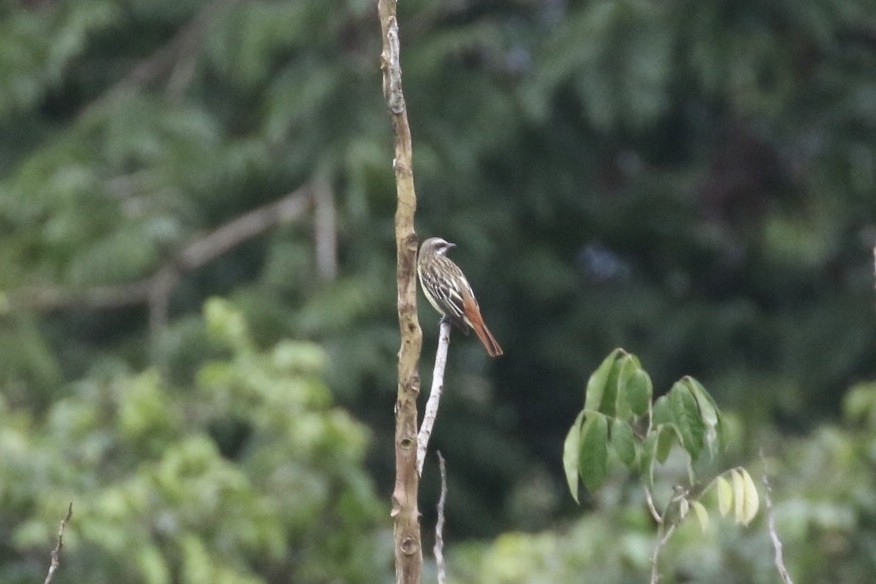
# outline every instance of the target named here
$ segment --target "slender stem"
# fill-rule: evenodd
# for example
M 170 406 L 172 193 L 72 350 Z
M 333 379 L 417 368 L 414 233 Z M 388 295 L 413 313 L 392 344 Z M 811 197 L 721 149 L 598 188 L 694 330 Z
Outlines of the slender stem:
M 73 503 L 71 502 L 68 507 L 67 513 L 60 523 L 57 538 L 57 542 L 56 546 L 51 553 L 51 562 L 44 584 L 51 584 L 55 574 L 60 565 L 60 556 L 63 545 L 63 537 L 66 527 L 72 516 Z
M 653 519 L 659 524 L 663 524 L 663 519 L 659 512 L 658 512 L 654 503 L 653 496 L 649 488 L 645 485 L 644 489 L 646 497 L 646 502 L 650 513 Z
M 436 561 L 437 569 L 437 578 L 439 584 L 445 584 L 446 580 L 446 568 L 443 553 L 443 531 L 445 519 L 445 507 L 447 492 L 447 482 L 445 461 L 440 451 L 437 454 L 439 461 L 441 484 L 440 496 L 437 506 L 437 519 L 435 529 L 435 543 L 433 549 Z
M 665 524 L 661 522 L 658 529 L 658 540 L 654 549 L 651 561 L 651 571 L 650 584 L 658 584 L 660 579 L 659 570 L 659 556 L 662 549 L 668 541 L 675 529 L 676 525 L 671 525 L 667 528 L 665 528 Z
M 764 467 L 762 477 L 762 481 L 765 487 L 765 496 L 764 496 L 768 519 L 768 528 L 771 540 L 774 550 L 774 562 L 778 572 L 784 584 L 793 584 L 793 581 L 784 563 L 783 550 L 783 545 L 777 531 L 774 511 L 771 498 L 771 488 L 766 470 L 766 462 L 762 448 L 759 454 Z
M 422 424 L 418 434 L 417 465 L 417 472 L 421 477 L 428 444 L 437 415 L 443 388 L 443 381 L 450 338 L 451 324 L 449 320 L 442 319 L 432 378 L 432 383 L 429 396 L 425 409 Z

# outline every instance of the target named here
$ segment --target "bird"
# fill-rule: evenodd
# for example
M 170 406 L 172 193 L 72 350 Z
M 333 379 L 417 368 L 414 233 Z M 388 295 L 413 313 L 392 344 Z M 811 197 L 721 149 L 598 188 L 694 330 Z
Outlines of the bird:
M 446 256 L 447 252 L 456 245 L 438 237 L 432 237 L 423 242 L 419 251 L 417 265 L 417 272 L 421 287 L 428 301 L 442 316 L 442 320 L 448 319 L 463 332 L 467 334 L 470 329 L 474 330 L 490 357 L 497 357 L 503 355 L 503 350 L 485 324 L 477 301 L 470 285 L 460 268 Z

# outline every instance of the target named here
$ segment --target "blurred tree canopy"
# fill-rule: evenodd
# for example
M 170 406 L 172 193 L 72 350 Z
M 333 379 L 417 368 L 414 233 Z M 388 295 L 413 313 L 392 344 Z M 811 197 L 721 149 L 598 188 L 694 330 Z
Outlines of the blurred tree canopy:
M 378 520 L 380 507 L 362 464 L 368 432 L 343 410 L 330 407 L 330 393 L 321 379 L 326 362 L 324 351 L 308 342 L 284 341 L 264 353 L 256 349 L 240 312 L 216 298 L 206 303 L 206 331 L 219 354 L 202 366 L 192 387 L 169 387 L 155 368 L 132 374 L 122 364 L 69 385 L 65 394 L 42 411 L 31 413 L 0 401 L 0 440 L 3 519 L 2 573 L 5 582 L 32 582 L 45 568 L 46 555 L 38 552 L 54 536 L 58 508 L 73 500 L 75 518 L 68 529 L 62 568 L 65 581 L 196 582 L 253 583 L 289 579 L 310 582 L 376 582 L 386 571 L 387 562 L 377 552 L 390 553 L 391 541 Z
M 322 567 L 340 570 L 301 581 L 374 581 L 374 567 L 354 536 L 374 527 L 374 492 L 386 497 L 392 477 L 392 406 L 398 337 L 394 311 L 391 144 L 378 70 L 379 28 L 371 0 L 0 0 L 0 385 L 8 444 L 40 469 L 23 467 L 18 496 L 4 485 L 4 520 L 17 543 L 3 550 L 3 574 L 31 582 L 46 556 L 31 554 L 52 535 L 32 522 L 54 526 L 72 497 L 82 545 L 102 551 L 77 558 L 73 573 L 93 581 L 119 577 L 125 559 L 85 532 L 89 519 L 146 538 L 145 507 L 102 510 L 115 497 L 149 496 L 167 465 L 192 465 L 227 489 L 212 509 L 186 489 L 175 502 L 197 516 L 175 520 L 172 538 L 138 545 L 150 567 L 126 580 L 158 582 L 168 573 L 190 582 L 236 577 L 286 582 L 274 569 L 313 562 L 294 529 L 341 538 Z M 738 410 L 747 448 L 791 433 L 808 435 L 840 414 L 840 395 L 855 382 L 876 378 L 872 256 L 876 225 L 876 4 L 873 0 L 516 0 L 512 2 L 408 0 L 400 4 L 402 55 L 420 200 L 418 233 L 451 239 L 506 356 L 492 363 L 472 339 L 454 336 L 444 406 L 432 443 L 446 454 L 450 474 L 449 539 L 547 527 L 570 511 L 559 464 L 562 438 L 580 407 L 584 381 L 609 350 L 621 345 L 641 356 L 659 388 L 687 373 L 703 381 L 726 411 Z M 203 304 L 214 295 L 229 298 L 247 326 L 246 357 L 211 340 Z M 315 459 L 285 444 L 279 424 L 300 430 L 308 424 L 350 426 Z M 304 381 L 274 360 L 287 338 L 310 359 L 322 350 L 327 361 Z M 303 465 L 302 482 L 281 493 L 255 479 L 270 465 Z M 424 303 L 425 373 L 437 330 L 435 313 Z M 212 576 L 186 572 L 189 558 L 219 553 Z M 207 534 L 213 521 L 249 521 L 267 516 L 265 525 L 228 527 L 236 535 Z M 435 500 L 435 473 L 426 469 L 423 499 Z M 147 418 L 124 430 L 126 407 Z M 329 496 L 302 510 L 308 492 Z M 366 448 L 362 424 L 374 435 Z

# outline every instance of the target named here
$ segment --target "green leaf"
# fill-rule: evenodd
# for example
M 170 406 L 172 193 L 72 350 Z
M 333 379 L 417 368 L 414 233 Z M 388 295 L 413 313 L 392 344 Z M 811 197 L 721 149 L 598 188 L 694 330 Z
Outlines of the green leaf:
M 605 411 L 604 404 L 608 400 L 604 395 L 613 378 L 614 388 L 616 392 L 617 374 L 615 365 L 620 355 L 623 354 L 623 350 L 618 348 L 611 352 L 603 361 L 589 379 L 586 388 L 584 409 L 588 411 Z M 615 395 L 612 391 L 611 400 L 612 400 L 611 407 L 612 411 L 614 407 L 613 401 Z
M 635 415 L 642 416 L 646 415 L 651 405 L 653 390 L 652 383 L 649 374 L 640 368 L 636 368 L 632 372 L 627 380 L 624 388 L 627 402 L 631 410 Z
M 672 411 L 670 407 L 667 395 L 662 395 L 654 403 L 652 412 L 653 418 L 652 422 L 655 427 L 664 424 L 671 424 L 673 421 Z
M 714 401 L 702 385 L 695 379 L 689 376 L 685 376 L 682 381 L 688 388 L 694 396 L 701 412 L 701 418 L 705 424 L 714 426 L 718 424 L 719 418 L 718 408 Z
M 632 470 L 634 468 L 636 460 L 636 443 L 632 429 L 628 423 L 619 419 L 614 419 L 611 425 L 611 443 L 620 461 Z
M 592 492 L 601 487 L 607 476 L 608 430 L 607 418 L 603 415 L 592 413 L 586 413 L 581 430 L 580 440 L 579 473 L 587 489 Z
M 616 365 L 616 369 L 618 373 L 617 382 L 617 387 L 614 400 L 614 416 L 626 420 L 632 416 L 632 411 L 628 403 L 626 386 L 634 371 L 640 368 L 637 358 L 631 354 L 627 354 L 620 358 Z
M 709 452 L 713 455 L 719 451 L 723 446 L 723 426 L 720 412 L 716 403 L 703 386 L 694 378 L 687 376 L 683 380 L 693 395 L 699 408 L 701 418 L 707 429 L 705 437 Z
M 677 382 L 669 392 L 669 403 L 675 424 L 681 435 L 682 445 L 692 458 L 697 459 L 705 445 L 706 426 L 703 421 L 695 398 L 687 386 L 681 382 Z
M 564 470 L 570 491 L 574 500 L 578 503 L 579 451 L 581 429 L 581 425 L 583 420 L 584 412 L 582 411 L 576 418 L 567 435 L 564 441 L 562 458 Z
M 674 443 L 681 443 L 681 436 L 677 427 L 672 423 L 660 425 L 656 431 L 657 436 L 655 454 L 657 460 L 661 463 L 665 462 L 669 454 Z
M 615 362 L 606 381 L 603 398 L 600 411 L 608 416 L 613 417 L 624 416 L 623 412 L 618 409 L 619 401 L 619 386 L 625 358 L 618 358 Z M 629 410 L 623 403 L 622 408 Z

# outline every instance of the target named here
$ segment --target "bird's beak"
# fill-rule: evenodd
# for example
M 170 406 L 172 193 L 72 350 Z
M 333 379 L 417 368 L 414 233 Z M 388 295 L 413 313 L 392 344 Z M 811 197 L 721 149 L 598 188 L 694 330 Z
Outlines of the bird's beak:
M 447 242 L 447 248 L 450 249 L 456 247 L 456 244 L 451 242 Z

